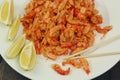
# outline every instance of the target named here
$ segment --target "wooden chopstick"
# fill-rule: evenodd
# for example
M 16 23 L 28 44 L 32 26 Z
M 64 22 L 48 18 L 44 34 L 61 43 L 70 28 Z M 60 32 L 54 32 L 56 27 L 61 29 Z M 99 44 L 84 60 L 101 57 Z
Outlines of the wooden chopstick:
M 103 53 L 99 54 L 101 53 L 97 54 L 91 54 L 85 55 L 74 57 L 70 58 L 72 59 L 85 58 L 89 58 L 100 57 L 105 56 L 116 55 L 120 54 L 120 52 L 106 52 L 108 53 Z
M 95 45 L 94 45 L 87 49 L 80 52 L 78 52 L 63 59 L 69 59 L 77 55 L 85 53 L 92 53 L 93 52 L 97 49 L 101 47 L 110 43 L 116 40 L 120 39 L 120 34 L 118 35 L 113 37 L 107 40 L 101 42 Z

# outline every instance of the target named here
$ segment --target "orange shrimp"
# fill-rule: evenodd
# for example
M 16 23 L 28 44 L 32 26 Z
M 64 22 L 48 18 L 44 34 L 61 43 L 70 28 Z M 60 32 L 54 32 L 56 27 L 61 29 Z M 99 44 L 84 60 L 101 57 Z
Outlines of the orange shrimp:
M 68 48 L 55 47 L 54 52 L 53 50 L 53 54 L 57 55 L 58 56 L 64 55 L 68 53 Z
M 41 51 L 43 55 L 44 56 L 49 59 L 54 60 L 56 60 L 58 56 L 53 53 L 53 49 L 49 48 L 51 47 L 44 46 L 44 47 Z
M 77 19 L 73 19 L 74 11 L 74 9 L 72 9 L 66 19 L 68 23 L 75 25 L 86 25 L 86 24 Z
M 62 70 L 60 66 L 57 64 L 53 64 L 52 67 L 56 72 L 62 75 L 68 75 L 70 72 L 70 68 L 69 68 L 66 70 Z
M 90 72 L 89 65 L 86 59 L 84 58 L 80 58 L 80 63 L 81 63 L 83 68 L 88 75 Z
M 112 27 L 111 26 L 107 26 L 102 29 L 100 26 L 96 26 L 96 31 L 105 35 L 106 33 L 112 29 Z
M 57 46 L 59 44 L 59 40 L 58 42 L 55 38 L 48 37 L 47 40 L 48 44 L 52 46 Z
M 64 48 L 70 48 L 73 44 L 70 42 L 66 42 L 62 44 L 61 47 Z
M 86 36 L 88 39 L 88 46 L 92 46 L 95 40 L 95 35 L 93 31 L 89 31 L 86 35 Z
M 96 15 L 91 17 L 91 22 L 95 24 L 100 24 L 104 21 L 103 20 L 101 15 Z
M 25 18 L 29 19 L 30 18 L 34 18 L 36 14 L 36 13 L 33 9 L 32 11 L 28 13 L 25 17 Z
M 81 66 L 80 62 L 76 60 L 73 60 L 69 59 L 67 60 L 62 62 L 62 65 L 65 66 L 66 64 L 70 64 L 75 67 L 78 68 L 82 67 Z
M 46 51 L 43 55 L 49 59 L 54 60 L 56 60 L 58 56 L 54 55 L 54 53 L 48 52 Z
M 54 5 L 55 3 L 54 8 L 57 8 L 59 5 L 61 0 L 54 0 Z

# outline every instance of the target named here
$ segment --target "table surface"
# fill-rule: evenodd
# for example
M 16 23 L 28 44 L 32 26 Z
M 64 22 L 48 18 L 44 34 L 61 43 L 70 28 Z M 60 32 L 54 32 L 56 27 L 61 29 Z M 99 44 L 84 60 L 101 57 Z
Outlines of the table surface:
M 0 57 L 0 80 L 30 80 L 26 78 L 21 75 L 15 71 L 3 60 L 1 56 Z M 120 80 L 120 60 L 114 67 L 102 75 L 92 80 Z

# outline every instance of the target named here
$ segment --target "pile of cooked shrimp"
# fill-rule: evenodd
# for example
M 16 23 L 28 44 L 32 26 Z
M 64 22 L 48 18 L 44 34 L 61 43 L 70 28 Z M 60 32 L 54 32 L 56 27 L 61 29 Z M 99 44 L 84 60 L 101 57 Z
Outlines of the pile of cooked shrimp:
M 77 52 L 84 50 L 93 45 L 93 44 L 95 40 L 95 31 L 104 35 L 113 28 L 110 26 L 106 26 L 101 28 L 100 25 L 101 24 L 103 23 L 103 19 L 98 10 L 95 9 L 95 5 L 94 0 L 31 0 L 27 5 L 25 9 L 26 14 L 24 16 L 21 20 L 21 21 L 23 25 L 23 30 L 26 35 L 26 38 L 29 40 L 34 42 L 35 47 L 37 54 L 41 54 L 46 57 L 53 60 L 54 60 L 58 59 L 56 58 L 62 55 L 71 55 L 76 53 Z M 70 64 L 76 67 L 76 68 L 80 68 L 83 67 L 83 68 L 88 74 L 90 71 L 88 67 L 88 62 L 83 58 L 82 58 L 78 60 L 67 60 L 62 63 L 64 67 L 66 64 Z M 58 64 L 54 64 L 52 67 L 59 73 L 63 75 L 65 75 L 69 74 L 70 70 L 70 68 L 69 68 L 66 70 L 62 70 L 60 66 Z

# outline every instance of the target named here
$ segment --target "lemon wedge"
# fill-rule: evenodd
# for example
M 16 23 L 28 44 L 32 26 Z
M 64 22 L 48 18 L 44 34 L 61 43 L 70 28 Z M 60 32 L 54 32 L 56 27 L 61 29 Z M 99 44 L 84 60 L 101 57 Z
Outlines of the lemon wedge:
M 13 59 L 11 58 L 14 58 L 19 54 L 22 49 L 24 45 L 26 40 L 25 35 L 22 35 L 18 37 L 13 43 L 10 47 L 7 52 L 7 56 L 6 54 L 7 58 Z
M 29 70 L 33 69 L 34 65 L 35 67 L 36 57 L 36 53 L 33 43 L 32 42 L 28 44 L 23 48 L 23 49 L 20 54 L 19 62 L 22 69 L 23 68 L 25 70 Z
M 33 69 L 36 63 L 36 51 L 34 45 L 32 47 L 32 54 L 31 61 L 29 65 L 29 69 L 27 70 L 29 70 Z
M 20 16 L 19 14 L 13 22 L 9 29 L 8 39 L 11 40 L 13 40 L 15 37 L 18 31 L 20 23 Z
M 4 0 L 4 1 L 0 8 L 0 22 L 6 24 L 7 25 L 11 25 L 12 24 L 12 20 L 14 16 L 14 4 L 13 0 Z

